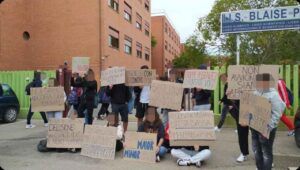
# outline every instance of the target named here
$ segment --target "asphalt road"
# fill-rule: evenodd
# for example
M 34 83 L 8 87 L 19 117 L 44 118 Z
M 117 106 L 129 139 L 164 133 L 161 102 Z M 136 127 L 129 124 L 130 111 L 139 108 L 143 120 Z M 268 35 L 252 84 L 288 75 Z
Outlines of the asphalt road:
M 186 169 L 199 169 L 193 166 L 187 167 L 178 167 L 175 159 L 168 154 L 160 163 L 153 164 L 128 161 L 122 160 L 121 153 L 118 153 L 115 160 L 113 161 L 94 159 L 82 156 L 78 153 L 39 153 L 36 148 L 37 145 L 40 140 L 46 137 L 47 132 L 47 128 L 43 127 L 42 120 L 36 120 L 32 121 L 38 126 L 33 129 L 25 129 L 25 120 L 19 120 L 18 122 L 11 124 L 0 124 L 0 166 L 6 170 L 83 170 L 88 169 L 92 170 L 107 169 L 133 170 L 138 169 L 157 169 L 167 170 Z M 236 157 L 240 154 L 237 141 L 237 135 L 234 131 L 234 129 L 224 129 L 219 133 L 217 133 L 217 141 L 211 146 L 212 154 L 211 159 L 204 164 L 200 169 L 240 170 L 255 170 L 255 165 L 252 150 L 249 159 L 249 160 L 241 164 L 235 162 Z M 275 169 L 282 170 L 292 167 L 300 166 L 300 149 L 296 147 L 293 137 L 286 137 L 286 131 L 279 131 L 277 134 L 274 146 L 275 164 Z M 136 124 L 131 122 L 128 129 L 132 131 L 136 129 Z M 96 124 L 104 124 L 104 121 L 97 121 Z

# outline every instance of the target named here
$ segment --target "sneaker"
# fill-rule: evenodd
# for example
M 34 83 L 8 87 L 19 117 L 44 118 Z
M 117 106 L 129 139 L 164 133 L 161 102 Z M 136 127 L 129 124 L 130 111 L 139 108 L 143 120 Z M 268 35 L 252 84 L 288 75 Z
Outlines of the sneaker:
M 201 161 L 199 161 L 196 163 L 196 167 L 200 168 L 201 166 Z
M 156 162 L 160 162 L 160 156 L 156 156 Z
M 220 132 L 222 130 L 216 126 L 214 129 L 216 132 Z
M 235 133 L 238 133 L 237 129 L 236 131 L 235 129 Z
M 100 115 L 100 119 L 103 120 L 107 117 L 106 116 L 104 113 L 104 115 Z
M 178 159 L 177 162 L 178 166 L 188 166 L 188 161 L 182 159 Z
M 27 123 L 26 128 L 27 129 L 35 128 L 36 126 L 32 124 L 30 124 L 28 125 Z
M 50 125 L 47 123 L 45 123 L 44 126 L 47 127 Z
M 288 132 L 287 136 L 294 136 L 295 135 L 294 130 L 292 130 Z
M 236 161 L 240 163 L 241 163 L 247 160 L 247 156 L 244 156 L 242 153 L 237 159 Z
M 275 166 L 273 162 L 272 164 L 272 168 L 276 167 Z

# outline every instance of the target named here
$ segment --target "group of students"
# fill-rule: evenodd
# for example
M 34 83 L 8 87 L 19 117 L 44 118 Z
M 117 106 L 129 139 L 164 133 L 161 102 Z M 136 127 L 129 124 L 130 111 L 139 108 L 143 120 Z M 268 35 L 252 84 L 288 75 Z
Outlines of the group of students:
M 124 84 L 118 84 L 100 88 L 100 100 L 103 104 L 99 115 L 107 114 L 108 126 L 114 126 L 118 128 L 116 152 L 122 150 L 126 137 L 126 133 L 128 125 L 128 115 L 132 106 L 128 105 L 133 99 L 136 107 L 137 127 L 137 132 L 157 133 L 157 152 L 156 160 L 158 163 L 163 156 L 169 151 L 173 157 L 177 158 L 177 164 L 181 166 L 195 165 L 200 167 L 203 162 L 211 157 L 211 151 L 208 146 L 192 146 L 170 147 L 169 142 L 169 133 L 168 113 L 173 110 L 162 108 L 161 109 L 163 119 L 161 119 L 156 107 L 149 106 L 151 86 L 135 87 L 131 89 Z M 280 92 L 282 86 L 278 86 L 279 94 L 276 89 L 270 87 L 270 82 L 274 80 L 270 74 L 260 74 L 256 75 L 256 82 L 257 89 L 253 94 L 267 98 L 270 102 L 272 106 L 271 120 L 268 125 L 270 132 L 269 138 L 267 138 L 257 131 L 239 123 L 239 100 L 229 100 L 227 97 L 231 92 L 227 90 L 228 87 L 226 74 L 221 74 L 221 80 L 225 83 L 224 96 L 219 103 L 224 103 L 221 119 L 216 129 L 220 129 L 224 122 L 226 116 L 225 112 L 229 112 L 236 121 L 238 138 L 241 155 L 237 158 L 237 162 L 242 162 L 246 161 L 249 154 L 248 138 L 250 129 L 252 133 L 252 146 L 255 157 L 257 170 L 271 170 L 273 162 L 273 145 L 277 129 L 278 123 L 283 114 L 285 108 L 291 106 L 286 102 L 287 92 Z M 98 99 L 97 84 L 93 71 L 89 69 L 85 77 L 81 78 L 76 74 L 72 77 L 71 82 L 75 96 L 78 97 L 78 102 L 72 104 L 77 113 L 77 117 L 81 118 L 85 118 L 85 124 L 93 124 L 93 111 L 98 105 L 96 97 Z M 210 102 L 211 92 L 200 88 L 196 88 L 192 90 L 193 108 L 194 111 L 199 111 L 210 110 L 211 106 Z M 35 80 L 31 87 L 41 87 L 41 81 Z M 109 113 L 108 108 L 111 103 L 112 112 Z M 44 119 L 45 115 L 41 113 L 46 125 L 48 119 Z M 119 124 L 119 113 L 123 124 Z M 201 65 L 199 69 L 206 69 L 206 66 Z M 29 110 L 28 118 L 32 117 L 31 111 Z M 140 68 L 143 69 L 148 69 L 147 65 Z M 279 81 L 279 84 L 283 85 L 284 81 Z

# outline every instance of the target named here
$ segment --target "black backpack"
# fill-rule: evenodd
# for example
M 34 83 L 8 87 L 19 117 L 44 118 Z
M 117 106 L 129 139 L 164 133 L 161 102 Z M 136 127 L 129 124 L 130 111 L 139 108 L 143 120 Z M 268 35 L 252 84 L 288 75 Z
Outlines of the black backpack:
M 30 83 L 26 85 L 25 89 L 26 95 L 30 95 L 30 88 L 33 86 L 33 82 L 30 82 Z
M 40 152 L 49 152 L 50 151 L 47 147 L 47 139 L 42 139 L 44 140 L 41 140 L 37 146 L 37 150 Z

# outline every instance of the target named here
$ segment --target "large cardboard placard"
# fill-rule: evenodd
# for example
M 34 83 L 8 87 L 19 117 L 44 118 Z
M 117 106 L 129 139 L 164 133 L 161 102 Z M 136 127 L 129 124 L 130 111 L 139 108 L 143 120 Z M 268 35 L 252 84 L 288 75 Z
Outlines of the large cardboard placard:
M 240 102 L 240 110 L 239 123 L 243 125 L 248 125 L 262 134 L 266 137 L 269 138 L 269 134 L 270 132 L 268 126 L 269 123 L 271 119 L 271 103 L 266 98 L 259 96 L 257 96 L 252 93 L 244 92 L 241 97 Z
M 207 90 L 215 90 L 218 80 L 218 71 L 208 70 L 186 70 L 185 72 L 183 86 L 185 88 L 195 88 L 193 87 L 201 88 Z
M 170 142 L 171 146 L 186 146 L 203 145 L 201 146 L 207 145 L 211 145 L 213 140 L 214 142 L 216 139 L 214 128 L 214 115 L 212 111 L 184 111 L 180 112 L 173 112 L 169 113 L 169 121 L 170 127 L 169 131 L 170 137 Z
M 83 139 L 83 137 L 84 119 L 72 119 L 65 118 L 61 119 L 50 119 L 49 126 L 48 125 L 47 145 L 48 148 L 81 148 Z
M 115 158 L 115 152 L 117 133 L 117 128 L 115 127 L 104 127 L 100 125 L 86 125 L 85 127 L 83 141 L 81 153 L 81 155 L 93 158 L 103 159 L 114 160 Z
M 101 86 L 115 85 L 120 84 L 126 83 L 125 82 L 125 67 L 113 67 L 115 68 L 110 68 L 101 72 Z
M 123 154 L 123 159 L 128 160 L 138 161 L 142 162 L 155 163 L 156 157 L 156 152 L 157 144 L 156 146 L 157 134 L 155 133 L 151 133 L 131 132 L 127 132 L 126 135 L 126 142 L 125 148 Z
M 83 74 L 87 73 L 88 70 L 90 66 L 90 58 L 88 57 L 73 57 L 72 60 L 72 73 L 79 73 L 81 75 L 85 75 Z
M 181 108 L 182 101 L 183 95 L 183 89 L 182 84 L 177 83 L 154 80 L 153 79 L 151 86 L 150 98 L 150 102 L 149 105 L 152 106 L 158 107 L 175 110 L 180 110 Z
M 145 69 L 141 69 L 137 70 L 126 70 L 126 85 L 129 86 L 140 86 L 151 85 L 152 80 L 155 80 L 156 78 L 156 72 L 155 70 Z
M 31 102 L 31 110 L 34 112 L 38 112 L 57 111 L 62 111 L 65 109 L 64 102 L 65 95 L 64 94 L 64 88 L 62 87 L 49 87 L 45 88 L 31 88 L 31 96 L 30 94 Z
M 232 65 L 228 67 L 228 92 L 231 92 L 228 96 L 229 99 L 240 99 L 241 95 L 243 91 L 254 91 L 256 88 L 256 75 L 259 74 L 264 73 L 268 73 L 272 75 L 275 81 L 271 83 L 271 87 L 275 87 L 276 89 L 276 83 L 278 82 L 279 76 L 279 66 L 277 65 Z

